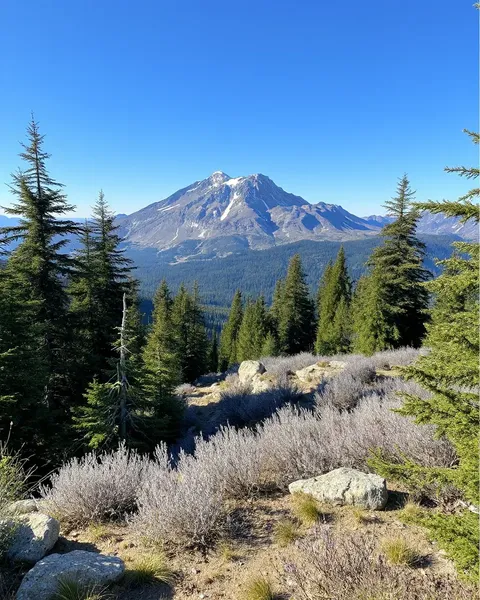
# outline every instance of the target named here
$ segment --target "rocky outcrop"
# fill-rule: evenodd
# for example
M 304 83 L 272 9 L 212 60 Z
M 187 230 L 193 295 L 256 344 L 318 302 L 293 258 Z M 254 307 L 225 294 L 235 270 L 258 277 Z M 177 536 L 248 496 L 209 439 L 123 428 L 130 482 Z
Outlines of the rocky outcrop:
M 17 520 L 12 520 L 7 523 L 13 528 L 13 539 L 7 551 L 7 555 L 11 560 L 23 562 L 35 563 L 43 558 L 49 550 L 53 548 L 59 537 L 60 525 L 57 520 L 45 514 L 36 512 L 23 515 Z
M 388 497 L 388 493 L 385 480 L 377 475 L 364 473 L 355 469 L 342 467 L 320 476 L 308 479 L 295 481 L 289 485 L 290 493 L 302 492 L 310 495 L 322 502 L 338 505 L 353 505 L 372 510 L 380 510 L 385 507 Z
M 24 577 L 16 596 L 16 600 L 50 600 L 58 590 L 59 581 L 74 581 L 82 586 L 88 587 L 97 586 L 101 588 L 116 582 L 122 578 L 125 568 L 123 561 L 117 557 L 78 550 L 65 554 L 53 554 L 38 562 Z
M 266 372 L 265 366 L 259 361 L 250 360 L 246 360 L 241 363 L 238 370 L 238 375 L 240 383 L 244 384 L 251 383 L 253 379 L 257 376 L 261 375 Z
M 24 500 L 19 500 L 11 503 L 7 505 L 4 512 L 9 515 L 14 516 L 37 512 L 39 510 L 37 501 L 33 499 L 26 499 Z
M 324 364 L 316 363 L 296 371 L 295 375 L 301 383 L 319 383 L 324 377 L 327 371 L 327 370 Z

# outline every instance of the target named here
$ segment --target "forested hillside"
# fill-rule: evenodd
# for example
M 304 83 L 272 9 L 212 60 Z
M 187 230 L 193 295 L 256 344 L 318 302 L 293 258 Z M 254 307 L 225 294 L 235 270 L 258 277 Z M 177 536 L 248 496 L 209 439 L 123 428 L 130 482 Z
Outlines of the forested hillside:
M 152 298 L 155 290 L 162 278 L 166 278 L 172 290 L 176 290 L 182 282 L 190 285 L 195 281 L 199 283 L 204 304 L 222 307 L 228 306 L 236 289 L 242 289 L 245 295 L 255 296 L 263 292 L 267 303 L 271 302 L 276 281 L 285 276 L 289 260 L 296 254 L 300 255 L 310 289 L 314 292 L 328 262 L 334 260 L 342 244 L 345 250 L 347 265 L 353 280 L 357 281 L 365 271 L 367 260 L 373 249 L 381 243 L 381 237 L 377 236 L 360 240 L 341 242 L 316 242 L 307 240 L 259 251 L 252 250 L 222 258 L 207 260 L 192 260 L 183 263 L 169 264 L 156 250 L 138 250 L 131 246 L 127 247 L 126 253 L 136 264 L 135 276 L 139 279 L 142 296 Z M 437 275 L 442 268 L 436 264 L 436 259 L 444 259 L 451 255 L 452 242 L 458 239 L 454 236 L 432 235 L 420 235 L 419 238 L 426 243 L 426 267 Z

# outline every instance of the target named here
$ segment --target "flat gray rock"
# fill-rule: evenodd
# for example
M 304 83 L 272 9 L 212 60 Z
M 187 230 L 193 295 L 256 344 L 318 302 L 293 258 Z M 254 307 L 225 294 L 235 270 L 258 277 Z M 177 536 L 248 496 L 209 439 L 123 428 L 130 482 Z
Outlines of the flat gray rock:
M 102 588 L 118 581 L 122 578 L 125 568 L 123 561 L 117 557 L 104 555 L 85 551 L 78 550 L 65 554 L 52 554 L 38 562 L 25 576 L 16 595 L 16 600 L 49 600 L 58 590 L 58 582 L 72 580 L 84 586 L 98 586 Z
M 52 517 L 42 513 L 36 512 L 22 515 L 16 520 L 8 521 L 14 529 L 12 541 L 7 551 L 7 555 L 11 560 L 23 562 L 35 563 L 44 557 L 48 551 L 52 549 L 59 537 L 60 525 L 58 521 Z
M 265 366 L 259 361 L 250 360 L 246 360 L 241 363 L 239 367 L 238 374 L 239 379 L 241 383 L 247 383 L 251 382 L 256 375 L 260 375 L 266 372 Z
M 380 510 L 384 508 L 387 502 L 388 496 L 385 479 L 377 475 L 364 473 L 355 469 L 341 467 L 323 475 L 308 479 L 295 481 L 289 485 L 290 493 L 302 492 L 312 496 L 321 502 L 337 505 L 353 505 L 372 510 Z

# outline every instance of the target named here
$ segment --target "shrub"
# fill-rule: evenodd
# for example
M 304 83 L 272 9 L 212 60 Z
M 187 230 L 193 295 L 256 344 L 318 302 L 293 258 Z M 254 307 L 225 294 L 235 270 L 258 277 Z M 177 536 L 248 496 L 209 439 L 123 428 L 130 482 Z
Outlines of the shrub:
M 275 595 L 271 583 L 265 577 L 259 577 L 252 580 L 247 584 L 244 595 L 245 600 L 275 600 Z
M 279 377 L 272 387 L 263 392 L 253 393 L 251 384 L 242 384 L 238 380 L 233 382 L 228 389 L 221 392 L 219 405 L 223 416 L 222 423 L 234 426 L 242 426 L 256 423 L 270 416 L 278 409 L 285 405 L 297 402 L 301 394 L 295 384 L 286 377 Z
M 0 513 L 4 510 L 9 503 L 22 498 L 26 490 L 28 481 L 33 473 L 33 469 L 26 468 L 26 461 L 22 459 L 19 452 L 11 452 L 6 444 L 0 443 Z
M 295 516 L 305 525 L 312 525 L 317 522 L 321 514 L 319 509 L 317 500 L 310 495 L 302 493 L 295 493 L 292 497 L 292 510 Z
M 162 583 L 171 586 L 174 581 L 174 573 L 168 565 L 164 554 L 151 554 L 148 556 L 143 556 L 136 558 L 132 565 L 129 565 L 125 575 L 125 581 L 128 587 L 138 587 L 152 583 Z
M 94 522 L 122 519 L 136 508 L 136 495 L 142 483 L 149 461 L 122 445 L 116 451 L 100 454 L 90 453 L 79 459 L 72 459 L 64 465 L 52 476 L 50 487 L 41 486 L 41 494 L 47 505 L 49 511 L 63 522 L 72 525 L 85 525 Z
M 304 352 L 295 355 L 282 357 L 264 357 L 259 360 L 265 367 L 268 374 L 271 374 L 277 377 L 284 377 L 289 375 L 289 374 L 314 364 L 319 361 L 323 360 L 327 362 L 330 360 L 330 357 L 322 357 L 311 354 L 311 353 Z
M 300 534 L 299 529 L 298 523 L 292 519 L 284 518 L 279 521 L 275 524 L 274 531 L 274 539 L 277 544 L 283 547 L 287 546 L 298 538 Z
M 182 397 L 187 396 L 192 394 L 196 392 L 196 387 L 193 385 L 189 383 L 184 383 L 177 386 L 174 391 L 176 396 Z
M 433 574 L 418 574 L 400 566 L 391 566 L 376 551 L 374 536 L 358 532 L 347 535 L 334 534 L 330 528 L 318 527 L 312 537 L 300 543 L 300 552 L 298 560 L 294 563 L 285 565 L 286 578 L 294 584 L 294 596 L 296 600 L 320 600 L 326 598 L 330 600 L 436 600 L 440 597 L 444 600 L 470 600 L 473 596 L 473 590 L 445 577 L 439 578 Z
M 418 554 L 408 543 L 404 538 L 397 537 L 384 540 L 382 544 L 382 551 L 389 563 L 395 565 L 413 566 L 419 562 L 421 558 Z
M 223 493 L 218 477 L 208 463 L 202 462 L 194 456 L 180 453 L 177 469 L 172 469 L 169 463 L 165 445 L 156 450 L 156 460 L 151 464 L 137 496 L 138 512 L 132 519 L 134 530 L 142 533 L 146 540 L 158 544 L 172 544 L 187 547 L 206 548 L 221 534 L 226 525 L 226 516 L 223 504 Z

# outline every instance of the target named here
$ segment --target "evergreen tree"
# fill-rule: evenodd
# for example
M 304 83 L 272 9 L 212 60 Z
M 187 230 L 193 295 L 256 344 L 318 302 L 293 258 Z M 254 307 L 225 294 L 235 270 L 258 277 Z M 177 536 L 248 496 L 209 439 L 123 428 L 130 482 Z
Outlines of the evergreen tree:
M 449 468 L 422 467 L 409 460 L 402 464 L 390 464 L 387 457 L 378 456 L 373 463 L 376 469 L 413 487 L 422 489 L 431 485 L 442 493 L 442 487 L 454 485 L 468 501 L 479 504 L 479 457 L 478 453 L 479 431 L 479 400 L 478 396 L 479 376 L 478 360 L 479 352 L 479 243 L 462 241 L 453 243 L 456 251 L 451 258 L 441 261 L 445 271 L 428 285 L 435 298 L 431 321 L 427 326 L 426 346 L 430 348 L 430 352 L 404 371 L 406 376 L 413 379 L 432 394 L 426 398 L 407 394 L 400 414 L 415 418 L 417 423 L 436 425 L 438 435 L 446 437 L 454 446 L 458 457 L 458 463 Z M 424 522 L 461 568 L 473 577 L 478 577 L 478 517 L 467 511 L 460 515 L 438 514 Z M 419 203 L 419 208 L 453 217 L 460 217 L 462 222 L 472 219 L 479 223 L 479 206 L 474 201 L 480 194 L 478 187 L 455 201 Z M 445 169 L 468 178 L 478 178 L 479 168 L 458 167 Z M 467 132 L 475 144 L 479 144 L 479 134 Z
M 214 328 L 213 332 L 209 350 L 209 360 L 208 358 L 209 366 L 209 370 L 214 373 L 218 373 L 219 360 L 218 343 L 217 332 Z
M 243 317 L 242 294 L 238 289 L 234 296 L 227 321 L 221 333 L 219 355 L 219 365 L 220 371 L 224 371 L 237 362 L 237 343 L 239 332 Z
M 322 301 L 323 295 L 324 297 L 324 292 L 330 279 L 332 270 L 333 269 L 333 265 L 332 261 L 328 261 L 324 271 L 320 280 L 317 292 L 316 305 L 318 318 L 320 317 Z
M 75 410 L 75 423 L 78 430 L 83 432 L 85 442 L 92 448 L 116 447 L 121 442 L 129 446 L 152 450 L 159 441 L 170 441 L 177 431 L 182 412 L 182 404 L 171 394 L 166 394 L 164 388 L 156 388 L 145 369 L 141 354 L 143 330 L 135 301 L 127 303 L 127 294 L 123 293 L 122 325 L 118 328 L 118 337 L 116 344 L 117 358 L 112 361 L 113 373 L 109 381 L 102 383 L 96 379 L 92 381 L 85 395 L 86 405 Z
M 353 299 L 352 306 L 353 319 L 352 328 L 354 332 L 353 343 L 353 351 L 360 354 L 371 355 L 378 351 L 389 347 L 389 343 L 398 337 L 397 331 L 392 324 L 387 323 L 383 309 L 385 289 L 377 270 L 369 275 L 361 277 L 357 285 Z
M 269 332 L 268 327 L 268 320 L 264 297 L 261 296 L 254 302 L 250 300 L 246 306 L 238 337 L 237 352 L 238 361 L 258 359 L 262 356 L 264 345 Z
M 311 349 L 314 340 L 315 324 L 314 305 L 309 295 L 309 291 L 302 268 L 300 256 L 296 254 L 290 261 L 285 282 L 277 287 L 277 296 L 273 313 L 277 321 L 279 344 L 279 348 L 282 353 L 293 354 Z
M 167 283 L 163 280 L 156 292 L 154 299 L 154 307 L 151 326 L 144 351 L 144 361 L 148 376 L 148 386 L 153 393 L 172 395 L 175 386 L 181 383 L 181 370 L 179 357 L 176 350 L 174 330 L 172 320 L 172 299 Z
M 430 273 L 422 266 L 426 246 L 416 238 L 416 229 L 419 213 L 412 205 L 414 194 L 410 187 L 409 181 L 406 175 L 399 180 L 396 196 L 385 204 L 389 215 L 395 217 L 394 221 L 386 225 L 381 232 L 385 243 L 375 249 L 368 263 L 372 280 L 362 288 L 369 291 L 372 304 L 381 311 L 381 316 L 375 319 L 376 324 L 385 326 L 383 333 L 372 335 L 364 326 L 354 331 L 355 347 L 359 348 L 370 345 L 361 338 L 366 334 L 370 340 L 376 339 L 378 343 L 371 351 L 376 351 L 403 346 L 419 346 L 424 336 L 429 294 L 423 283 L 430 278 Z M 359 315 L 353 319 L 357 325 L 361 323 Z M 382 298 L 372 299 L 374 293 Z
M 268 331 L 262 346 L 261 352 L 261 356 L 264 357 L 277 356 L 278 352 L 278 343 L 276 337 L 272 331 Z
M 33 119 L 27 128 L 28 141 L 20 155 L 27 165 L 25 169 L 14 174 L 11 189 L 18 201 L 13 206 L 5 208 L 6 213 L 20 218 L 19 225 L 0 229 L 6 243 L 20 240 L 20 244 L 10 253 L 6 268 L 16 283 L 16 296 L 32 303 L 31 324 L 38 332 L 43 342 L 36 348 L 41 362 L 45 367 L 43 402 L 51 414 L 52 419 L 56 417 L 65 421 L 68 411 L 66 395 L 68 376 L 66 369 L 70 352 L 67 322 L 68 297 L 63 284 L 66 277 L 72 272 L 72 258 L 62 250 L 67 242 L 65 236 L 77 232 L 77 226 L 71 221 L 60 218 L 66 213 L 74 210 L 62 192 L 62 186 L 51 177 L 47 169 L 47 161 L 50 155 L 43 150 L 44 137 L 39 133 L 38 125 Z M 57 429 L 55 439 L 59 438 Z
M 192 382 L 208 370 L 208 343 L 200 301 L 198 287 L 195 283 L 193 294 L 190 294 L 182 284 L 173 302 L 172 309 L 172 322 L 174 331 L 176 350 L 180 363 L 183 382 Z
M 131 284 L 132 261 L 124 256 L 124 250 L 120 248 L 121 239 L 117 232 L 118 228 L 114 223 L 115 215 L 109 208 L 102 190 L 100 191 L 98 199 L 93 209 L 93 215 L 90 239 L 91 243 L 90 256 L 93 282 L 94 286 L 94 318 L 90 321 L 94 328 L 95 351 L 94 355 L 100 359 L 94 374 L 98 375 L 105 370 L 112 356 L 112 349 L 116 336 L 117 328 L 122 316 L 122 299 L 123 293 L 129 293 L 128 289 Z
M 323 355 L 331 355 L 347 351 L 349 347 L 349 314 L 351 295 L 351 284 L 347 270 L 343 245 L 339 250 L 334 266 L 327 265 L 326 271 L 319 287 L 318 304 L 319 315 L 316 342 L 316 353 Z
M 12 427 L 12 433 L 10 444 L 17 450 L 21 448 L 26 455 L 34 454 L 38 457 L 46 458 L 43 454 L 44 432 L 48 422 L 49 414 L 43 400 L 44 389 L 48 375 L 43 353 L 38 350 L 42 348 L 41 327 L 34 321 L 38 309 L 35 302 L 21 296 L 25 292 L 11 272 L 0 269 L 0 439 L 6 440 Z

